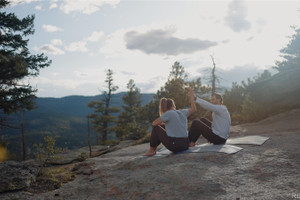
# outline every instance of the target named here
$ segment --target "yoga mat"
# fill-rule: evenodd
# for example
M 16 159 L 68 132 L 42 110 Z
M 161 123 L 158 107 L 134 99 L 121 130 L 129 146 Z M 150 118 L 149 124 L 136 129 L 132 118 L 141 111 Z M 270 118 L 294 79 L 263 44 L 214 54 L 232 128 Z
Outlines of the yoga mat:
M 220 152 L 228 154 L 233 154 L 238 152 L 243 149 L 243 148 L 233 145 L 249 145 L 247 144 L 254 145 L 261 145 L 271 138 L 262 136 L 255 135 L 253 136 L 248 136 L 236 138 L 228 139 L 226 143 L 227 144 L 220 145 L 216 145 L 208 143 L 203 144 L 194 146 L 195 147 L 191 147 L 187 150 L 178 153 L 176 154 L 186 153 L 190 153 L 211 152 Z M 158 151 L 157 152 L 155 156 L 166 156 L 174 153 L 170 151 L 164 147 Z
M 271 139 L 268 137 L 261 136 L 255 135 L 251 136 L 249 136 L 241 137 L 237 138 L 227 139 L 226 146 L 227 144 L 232 145 L 236 145 L 240 144 L 240 145 L 244 144 L 257 145 L 261 145 L 265 143 L 268 139 Z
M 177 154 L 187 153 L 191 153 L 210 152 L 220 152 L 228 154 L 233 154 L 243 149 L 243 148 L 232 145 L 223 144 L 223 145 L 205 144 L 201 144 L 203 145 L 197 145 L 186 150 L 178 153 Z M 158 151 L 157 151 L 155 156 L 166 156 L 174 153 L 163 147 L 163 148 Z

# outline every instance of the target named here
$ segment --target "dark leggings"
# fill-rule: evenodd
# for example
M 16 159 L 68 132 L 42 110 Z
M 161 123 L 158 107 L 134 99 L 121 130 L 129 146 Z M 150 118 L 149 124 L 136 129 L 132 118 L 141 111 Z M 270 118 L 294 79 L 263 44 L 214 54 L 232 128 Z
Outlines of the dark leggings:
M 150 139 L 150 146 L 152 147 L 156 147 L 161 143 L 169 150 L 175 153 L 188 149 L 189 145 L 189 141 L 188 137 L 184 138 L 169 137 L 166 132 L 165 129 L 166 128 L 162 125 L 163 126 L 158 126 L 152 127 L 152 131 Z
M 189 141 L 193 142 L 195 143 L 200 136 L 201 135 L 205 138 L 211 143 L 216 144 L 224 144 L 226 141 L 226 139 L 222 138 L 214 133 L 213 132 L 211 128 L 211 122 L 205 118 L 201 118 L 200 120 L 198 119 L 193 120 L 189 133 Z

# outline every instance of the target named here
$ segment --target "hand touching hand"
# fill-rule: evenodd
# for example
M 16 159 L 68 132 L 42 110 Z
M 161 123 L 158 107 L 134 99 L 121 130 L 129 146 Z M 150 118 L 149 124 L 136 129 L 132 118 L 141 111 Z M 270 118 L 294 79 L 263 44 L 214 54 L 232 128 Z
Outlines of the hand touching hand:
M 194 99 L 195 97 L 194 93 L 191 87 L 188 87 L 190 88 L 186 88 L 188 89 L 188 93 L 189 97 Z

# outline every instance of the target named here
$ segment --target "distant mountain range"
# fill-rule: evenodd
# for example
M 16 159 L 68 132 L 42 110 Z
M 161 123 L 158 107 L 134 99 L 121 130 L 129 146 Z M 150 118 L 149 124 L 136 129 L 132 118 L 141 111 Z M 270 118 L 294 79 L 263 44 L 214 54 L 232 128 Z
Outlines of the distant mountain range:
M 26 142 L 29 154 L 33 144 L 37 144 L 43 141 L 43 137 L 48 134 L 57 136 L 56 143 L 58 146 L 65 147 L 72 149 L 78 148 L 83 146 L 87 146 L 87 115 L 94 110 L 88 107 L 88 103 L 94 100 L 100 101 L 102 95 L 98 95 L 96 96 L 69 96 L 61 98 L 37 98 L 35 102 L 36 109 L 24 113 L 24 126 L 26 138 Z M 21 129 L 5 129 L 0 132 L 4 136 L 4 140 L 8 143 L 8 150 L 16 154 L 17 155 L 21 153 Z M 126 91 L 121 93 L 114 94 L 111 103 L 112 107 L 116 106 L 121 108 L 123 104 L 122 98 Z M 20 126 L 20 115 L 11 115 L 9 119 L 14 126 Z M 146 104 L 152 100 L 154 94 L 142 94 L 142 105 Z M 91 138 L 92 144 L 95 144 L 95 135 L 92 131 Z M 114 139 L 115 135 L 109 135 L 107 139 Z

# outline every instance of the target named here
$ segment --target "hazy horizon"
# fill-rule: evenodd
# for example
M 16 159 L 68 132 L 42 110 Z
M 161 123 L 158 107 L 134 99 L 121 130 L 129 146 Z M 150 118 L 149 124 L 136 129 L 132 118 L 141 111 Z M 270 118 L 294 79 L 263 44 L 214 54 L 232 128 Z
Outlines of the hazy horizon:
M 205 68 L 212 67 L 210 55 L 214 56 L 217 68 L 221 73 L 221 86 L 230 87 L 232 82 L 239 82 L 251 78 L 266 69 L 271 70 L 276 61 L 282 60 L 279 51 L 288 44 L 294 31 L 290 26 L 300 26 L 299 13 L 300 1 L 296 0 L 290 1 L 252 1 L 240 0 L 206 1 L 202 0 L 194 1 L 133 1 L 121 0 L 109 1 L 51 0 L 47 1 L 31 0 L 12 0 L 17 4 L 3 10 L 14 13 L 20 18 L 35 13 L 35 34 L 29 37 L 29 49 L 33 54 L 44 53 L 52 60 L 51 66 L 45 69 L 41 69 L 38 77 L 28 80 L 32 86 L 38 89 L 37 97 L 61 97 L 73 95 L 93 96 L 101 93 L 105 88 L 106 70 L 110 68 L 114 73 L 114 83 L 119 86 L 118 92 L 127 91 L 126 85 L 130 79 L 134 80 L 141 93 L 155 93 L 167 81 L 171 68 L 175 61 L 179 61 L 191 79 L 203 77 Z

